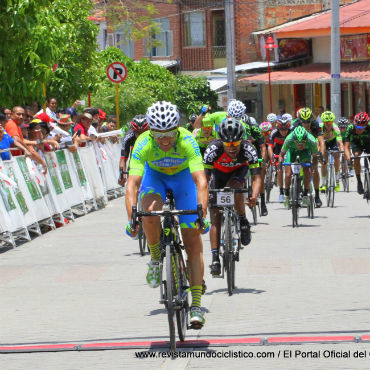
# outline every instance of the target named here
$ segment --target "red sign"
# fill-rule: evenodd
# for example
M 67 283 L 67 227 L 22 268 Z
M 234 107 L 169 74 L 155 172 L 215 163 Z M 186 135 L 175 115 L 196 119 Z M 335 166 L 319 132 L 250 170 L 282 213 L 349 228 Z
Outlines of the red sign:
M 341 61 L 366 61 L 370 58 L 369 54 L 370 42 L 370 35 L 363 34 L 361 35 L 355 35 L 341 36 L 341 44 L 340 49 L 341 57 Z
M 301 58 L 310 55 L 310 44 L 308 40 L 302 39 L 280 39 L 278 43 L 279 61 L 285 61 L 293 59 Z
M 108 66 L 107 71 L 106 73 L 109 80 L 115 83 L 120 83 L 124 81 L 126 79 L 127 75 L 127 70 L 126 66 L 122 63 L 118 62 L 114 62 Z

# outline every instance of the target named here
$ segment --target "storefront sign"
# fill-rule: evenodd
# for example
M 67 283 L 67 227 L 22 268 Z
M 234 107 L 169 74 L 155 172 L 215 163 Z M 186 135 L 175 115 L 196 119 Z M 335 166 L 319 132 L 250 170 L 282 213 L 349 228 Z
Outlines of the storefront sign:
M 310 55 L 310 45 L 309 40 L 301 39 L 280 39 L 278 42 L 279 61 L 285 61 L 305 57 Z
M 361 35 L 355 35 L 341 36 L 341 45 L 340 49 L 341 57 L 341 61 L 368 61 L 370 58 L 369 54 L 370 46 L 370 34 L 363 34 Z

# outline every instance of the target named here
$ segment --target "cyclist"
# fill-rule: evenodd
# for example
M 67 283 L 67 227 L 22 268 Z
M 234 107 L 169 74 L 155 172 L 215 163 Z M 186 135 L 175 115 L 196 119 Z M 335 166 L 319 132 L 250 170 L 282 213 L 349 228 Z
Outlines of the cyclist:
M 160 100 L 149 107 L 146 115 L 150 130 L 143 133 L 136 142 L 131 155 L 129 176 L 127 181 L 126 204 L 128 219 L 131 220 L 132 206 L 137 204 L 138 194 L 141 200 L 141 208 L 145 211 L 156 211 L 161 210 L 166 199 L 166 190 L 172 190 L 177 209 L 197 209 L 197 202 L 202 204 L 204 218 L 206 214 L 208 199 L 208 186 L 198 145 L 189 131 L 179 126 L 179 113 L 176 105 Z M 198 228 L 197 217 L 192 215 L 179 216 L 179 219 L 183 241 L 188 257 L 189 264 L 190 288 L 192 296 L 192 302 L 190 312 L 190 323 L 199 328 L 205 323 L 204 314 L 201 308 L 202 283 L 204 271 L 201 234 Z M 159 217 L 143 217 L 143 226 L 151 256 L 147 277 L 147 284 L 154 288 L 160 285 L 160 245 L 161 225 Z M 130 221 L 126 227 L 126 232 L 132 237 L 136 236 L 138 229 L 132 230 Z M 205 223 L 208 229 L 210 224 L 204 219 Z
M 279 162 L 283 163 L 285 155 L 285 162 L 290 163 L 295 162 L 297 156 L 300 156 L 300 163 L 310 163 L 313 154 L 317 153 L 317 144 L 315 138 L 301 126 L 297 126 L 292 133 L 289 134 L 285 140 L 279 156 Z M 305 166 L 303 167 L 304 175 L 304 188 L 303 192 L 302 203 L 304 206 L 308 206 L 308 193 L 310 184 L 311 172 L 311 167 Z M 291 182 L 292 171 L 289 165 L 286 171 L 286 184 L 284 201 L 284 205 L 287 206 L 289 201 L 289 190 Z
M 288 135 L 291 131 L 291 120 L 287 119 L 286 115 L 283 115 L 282 118 L 277 120 L 277 127 L 271 133 L 268 142 L 268 149 L 269 157 L 273 165 L 276 163 L 275 156 L 280 155 L 281 150 L 285 140 Z M 277 165 L 277 177 L 279 189 L 280 189 L 279 202 L 283 204 L 284 198 L 284 193 L 283 172 L 281 168 Z M 285 171 L 289 168 L 287 167 Z
M 297 113 L 298 117 L 293 124 L 293 129 L 299 126 L 303 127 L 317 139 L 318 144 L 318 148 L 324 157 L 325 153 L 325 144 L 322 129 L 317 121 L 313 117 L 311 109 L 306 107 L 299 109 Z M 315 192 L 315 201 L 316 207 L 321 207 L 322 203 L 319 195 L 319 191 L 320 177 L 318 169 L 318 157 L 314 155 L 312 164 L 313 180 Z
M 339 127 L 334 123 L 335 119 L 335 115 L 330 111 L 324 111 L 321 116 L 322 123 L 320 125 L 323 131 L 326 149 L 331 150 L 338 150 L 343 151 L 343 145 L 341 133 Z M 340 177 L 340 152 L 334 154 L 334 162 L 336 177 L 336 184 L 335 191 L 339 191 L 340 189 L 339 181 Z M 325 161 L 322 163 L 321 168 L 322 179 L 321 177 L 322 185 L 319 190 L 325 193 L 326 189 L 327 165 L 326 162 L 328 158 L 327 153 L 326 155 Z
M 216 138 L 216 133 L 213 127 L 214 127 L 213 122 L 210 118 L 210 114 L 206 114 L 203 119 L 201 128 L 195 128 L 193 132 L 193 135 L 197 142 L 199 146 L 202 157 L 204 157 L 204 153 L 206 149 L 210 142 Z
M 343 139 L 344 145 L 344 152 L 346 160 L 350 163 L 351 155 L 351 148 L 353 154 L 355 157 L 361 155 L 364 151 L 366 154 L 370 154 L 370 126 L 369 122 L 370 120 L 368 114 L 365 112 L 361 112 L 354 116 L 354 124 L 349 125 Z M 364 194 L 364 190 L 361 178 L 361 168 L 360 159 L 354 159 L 354 168 L 357 180 L 357 190 L 358 194 Z
M 337 121 L 337 126 L 338 126 L 341 133 L 342 137 L 343 138 L 346 131 L 349 125 L 349 122 L 347 118 L 343 117 Z
M 185 127 L 188 131 L 193 132 L 194 128 L 194 124 L 196 120 L 199 117 L 194 113 L 192 113 L 189 117 L 189 123 L 187 123 Z
M 124 186 L 127 179 L 127 175 L 122 172 L 127 171 L 127 162 L 132 149 L 139 135 L 149 129 L 149 126 L 145 115 L 138 114 L 134 117 L 130 123 L 131 128 L 125 135 L 122 142 L 121 155 L 119 164 L 120 176 L 118 180 L 118 185 Z
M 276 126 L 277 118 L 276 114 L 274 113 L 269 113 L 266 118 L 267 123 L 268 122 L 274 127 Z
M 234 118 L 228 118 L 221 122 L 219 129 L 219 138 L 210 144 L 207 149 L 204 156 L 204 164 L 208 181 L 213 174 L 212 188 L 216 189 L 220 189 L 226 186 L 233 188 L 242 188 L 245 182 L 245 177 L 249 167 L 252 174 L 252 196 L 247 203 L 251 207 L 255 206 L 261 184 L 261 178 L 258 157 L 256 149 L 247 140 L 243 140 L 244 135 L 244 131 L 242 123 Z M 211 206 L 211 227 L 210 236 L 212 255 L 211 275 L 219 275 L 221 271 L 219 256 L 220 231 L 221 215 L 217 209 Z M 235 209 L 239 216 L 241 232 L 241 244 L 248 245 L 251 240 L 250 226 L 245 214 L 245 209 L 242 193 L 235 193 Z

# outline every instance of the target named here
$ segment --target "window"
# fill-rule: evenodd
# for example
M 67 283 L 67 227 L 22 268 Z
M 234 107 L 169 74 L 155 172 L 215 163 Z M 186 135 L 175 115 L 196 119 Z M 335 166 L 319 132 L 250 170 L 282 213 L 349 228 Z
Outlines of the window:
M 129 57 L 134 58 L 134 41 L 130 39 L 131 34 L 131 30 L 130 26 L 123 23 L 120 27 L 116 29 L 115 34 L 115 43 L 116 47 L 122 50 L 124 54 L 128 56 Z
M 150 40 L 145 40 L 144 44 L 145 48 L 145 56 L 160 57 L 168 57 L 173 55 L 173 35 L 170 29 L 170 22 L 168 18 L 163 18 L 161 19 L 157 19 L 156 22 L 160 23 L 161 31 L 157 33 L 152 35 Z M 153 45 L 154 41 L 155 39 L 155 45 Z
M 188 13 L 184 15 L 184 26 L 185 46 L 205 46 L 205 16 L 204 12 L 191 12 L 193 13 Z

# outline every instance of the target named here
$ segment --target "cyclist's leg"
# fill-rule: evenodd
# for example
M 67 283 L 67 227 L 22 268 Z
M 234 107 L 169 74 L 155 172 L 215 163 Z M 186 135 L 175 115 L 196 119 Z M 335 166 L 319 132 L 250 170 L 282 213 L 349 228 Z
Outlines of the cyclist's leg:
M 313 155 L 312 158 L 312 173 L 313 181 L 315 192 L 315 203 L 317 208 L 321 207 L 322 203 L 321 198 L 320 200 L 319 189 L 320 177 L 318 171 L 318 159 L 317 155 Z
M 190 288 L 192 296 L 190 319 L 191 324 L 203 325 L 205 321 L 201 309 L 201 301 L 203 277 L 204 273 L 203 246 L 200 232 L 196 228 L 195 222 L 198 215 L 180 215 L 179 219 L 184 245 L 187 253 L 190 282 Z M 166 184 L 173 192 L 176 208 L 182 210 L 197 209 L 197 192 L 195 184 L 190 173 L 189 168 L 174 175 L 170 176 Z
M 139 194 L 141 205 L 141 209 L 145 211 L 156 211 L 162 209 L 166 194 L 164 184 L 161 178 L 163 175 L 158 172 L 151 169 L 147 166 L 145 170 Z M 148 265 L 149 267 L 147 275 L 147 281 L 148 285 L 154 288 L 160 285 L 159 266 L 160 256 L 161 256 L 159 247 L 160 243 L 161 226 L 159 217 L 143 217 L 143 226 L 147 241 L 151 256 L 151 260 Z
M 357 181 L 357 191 L 359 194 L 363 194 L 364 192 L 363 184 L 361 178 L 361 165 L 359 157 L 358 159 L 354 159 L 353 164 L 354 169 Z M 363 149 L 363 148 L 359 146 L 352 142 L 351 145 L 352 152 L 354 157 L 362 155 Z
M 221 272 L 221 266 L 219 256 L 220 235 L 221 223 L 221 215 L 218 208 L 210 205 L 211 228 L 210 229 L 210 240 L 212 256 L 211 273 L 213 275 L 219 275 Z M 229 178 L 229 175 L 217 170 L 213 170 L 213 180 L 210 188 L 217 189 L 221 189 L 225 187 L 227 182 Z M 210 194 L 210 198 L 217 198 L 215 193 Z
M 234 207 L 239 217 L 240 226 L 241 234 L 241 242 L 244 246 L 250 244 L 251 240 L 251 236 L 250 225 L 246 216 L 245 212 L 244 197 L 244 193 L 235 193 L 234 197 L 235 201 Z M 245 178 L 247 174 L 248 170 L 248 166 L 244 166 L 233 172 L 231 177 L 229 181 L 227 182 L 227 186 L 234 188 L 241 188 L 244 186 Z

